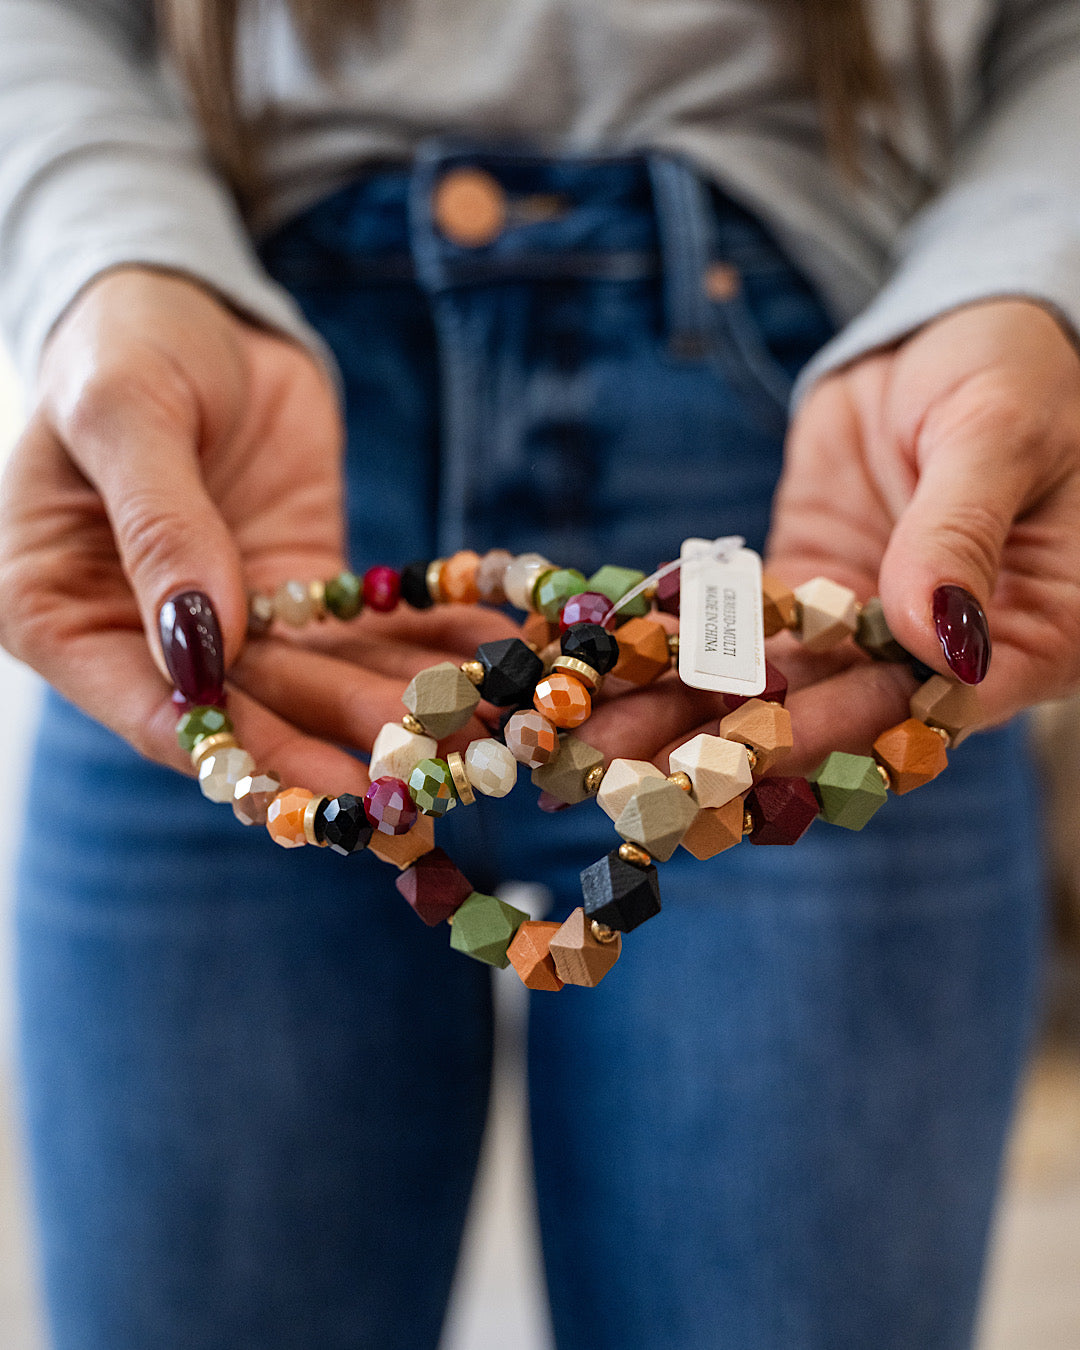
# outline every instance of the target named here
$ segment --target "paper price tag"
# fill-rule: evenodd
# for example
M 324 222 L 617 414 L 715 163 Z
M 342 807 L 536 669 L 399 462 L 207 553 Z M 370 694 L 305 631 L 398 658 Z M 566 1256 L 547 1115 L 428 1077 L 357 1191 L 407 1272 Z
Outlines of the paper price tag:
M 762 566 L 760 557 L 752 550 L 741 547 L 722 560 L 706 554 L 713 541 L 688 538 L 681 547 L 679 675 L 684 684 L 702 690 L 752 697 L 764 691 L 766 680 L 762 610 Z

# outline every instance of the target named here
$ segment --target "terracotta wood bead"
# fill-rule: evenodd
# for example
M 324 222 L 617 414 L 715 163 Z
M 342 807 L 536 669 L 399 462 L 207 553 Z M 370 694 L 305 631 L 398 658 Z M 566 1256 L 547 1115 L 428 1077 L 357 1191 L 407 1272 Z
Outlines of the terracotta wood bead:
M 557 972 L 550 950 L 550 942 L 562 926 L 558 922 L 530 920 L 521 924 L 507 949 L 509 960 L 525 986 L 532 990 L 559 991 L 563 986 L 563 981 Z
M 577 907 L 550 939 L 549 950 L 559 977 L 564 983 L 586 987 L 594 987 L 600 983 L 617 961 L 621 953 L 622 939 L 618 934 L 612 942 L 602 943 L 595 937 L 582 907 Z
M 858 610 L 855 592 L 827 578 L 819 577 L 810 580 L 795 589 L 795 595 L 799 603 L 800 621 L 799 636 L 803 646 L 810 652 L 827 652 L 857 631 Z
M 530 614 L 522 625 L 522 637 L 525 642 L 530 644 L 539 651 L 558 638 L 559 634 L 559 624 L 550 622 L 541 614 Z
M 617 758 L 612 760 L 603 776 L 596 800 L 601 809 L 614 821 L 618 819 L 628 802 L 646 780 L 666 781 L 663 773 L 650 762 L 632 759 Z
M 304 814 L 308 803 L 314 795 L 306 789 L 291 786 L 276 794 L 268 807 L 266 822 L 268 832 L 277 844 L 288 849 L 305 845 Z
M 639 845 L 655 858 L 665 862 L 671 857 L 700 810 L 689 794 L 666 779 L 646 779 L 631 797 L 615 822 L 616 832 L 624 839 Z
M 785 629 L 794 627 L 797 616 L 797 606 L 794 591 L 775 578 L 764 572 L 762 581 L 764 636 L 768 638 Z
M 477 576 L 480 563 L 480 556 L 472 550 L 462 550 L 447 558 L 443 565 L 440 577 L 440 587 L 444 600 L 451 603 L 474 604 L 479 600 L 479 593 Z
M 670 773 L 683 772 L 689 777 L 699 806 L 703 808 L 719 807 L 748 790 L 752 784 L 752 775 L 744 743 L 736 740 L 702 733 L 678 747 L 669 756 Z
M 742 838 L 745 809 L 743 797 L 738 796 L 719 807 L 701 809 L 682 838 L 681 846 L 698 859 L 703 861 L 711 858 L 740 842 Z
M 392 863 L 400 870 L 405 869 L 434 848 L 434 817 L 421 815 L 407 832 L 397 835 L 390 835 L 374 830 L 367 850 L 384 861 Z
M 930 725 L 942 728 L 949 734 L 950 746 L 956 747 L 982 722 L 982 715 L 977 693 L 974 688 L 935 675 L 914 692 L 910 701 L 910 710 L 913 717 Z
M 583 724 L 589 717 L 592 709 L 591 696 L 583 684 L 571 675 L 560 673 L 554 673 L 537 682 L 533 699 L 536 710 L 556 726 L 566 729 L 573 729 Z
M 667 630 L 655 620 L 644 618 L 633 618 L 619 628 L 617 634 L 619 657 L 612 671 L 613 677 L 639 685 L 648 684 L 666 672 L 671 666 Z
M 726 739 L 739 742 L 753 749 L 757 758 L 754 773 L 759 775 L 763 774 L 790 753 L 793 747 L 793 739 L 790 713 L 779 703 L 768 703 L 760 699 L 751 699 L 719 721 L 718 735 Z
M 893 792 L 902 795 L 933 780 L 947 767 L 947 750 L 945 741 L 940 733 L 916 718 L 911 718 L 882 733 L 873 744 L 874 758 L 886 769 Z

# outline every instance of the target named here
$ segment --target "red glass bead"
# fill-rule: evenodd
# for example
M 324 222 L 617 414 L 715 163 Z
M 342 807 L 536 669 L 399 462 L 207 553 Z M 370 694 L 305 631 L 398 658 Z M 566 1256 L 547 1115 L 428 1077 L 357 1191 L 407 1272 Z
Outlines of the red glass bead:
M 363 594 L 365 606 L 377 612 L 389 612 L 395 609 L 399 601 L 401 580 L 400 575 L 396 570 L 384 565 L 376 565 L 366 571 L 363 581 Z
M 680 610 L 681 571 L 677 569 L 660 578 L 656 585 L 656 608 L 678 617 Z
M 474 890 L 472 884 L 461 872 L 442 848 L 435 848 L 418 859 L 399 876 L 394 884 L 426 925 L 435 926 L 453 914 Z
M 770 663 L 766 661 L 766 683 L 764 691 L 755 697 L 764 701 L 784 704 L 788 690 L 788 682 L 783 673 Z M 729 694 L 724 694 L 724 701 L 729 710 L 733 711 L 740 707 L 748 701 L 748 697 Z
M 586 591 L 567 600 L 560 613 L 559 624 L 560 634 L 566 632 L 568 628 L 575 624 L 582 623 L 594 624 L 606 627 L 609 631 L 615 627 L 617 616 L 613 615 L 606 623 L 604 623 L 613 603 L 607 597 L 597 592 Z
M 799 840 L 819 813 L 819 804 L 811 786 L 803 777 L 777 777 L 761 778 L 745 797 L 745 804 L 753 825 L 749 838 L 751 843 L 762 845 L 791 845 Z
M 399 835 L 407 833 L 417 820 L 417 809 L 406 784 L 399 779 L 387 776 L 375 780 L 367 790 L 364 800 L 365 812 L 375 831 L 388 835 Z

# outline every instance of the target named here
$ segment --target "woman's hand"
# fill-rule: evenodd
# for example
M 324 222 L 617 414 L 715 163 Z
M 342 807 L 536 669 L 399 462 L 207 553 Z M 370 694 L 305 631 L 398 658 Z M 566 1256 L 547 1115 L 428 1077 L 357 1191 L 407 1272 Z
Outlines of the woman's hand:
M 157 616 L 163 601 L 182 590 L 209 594 L 220 620 L 227 668 L 237 661 L 245 637 L 248 588 L 273 589 L 285 579 L 333 576 L 343 565 L 341 426 L 334 393 L 322 369 L 297 345 L 245 324 L 194 282 L 133 267 L 106 274 L 85 291 L 56 328 L 43 361 L 37 407 L 6 468 L 0 500 L 0 641 L 72 700 L 152 758 L 191 772 L 174 736 L 175 715 L 158 645 Z M 480 639 L 501 634 L 506 621 L 495 615 L 463 627 L 412 616 L 371 616 L 352 626 L 350 663 L 274 639 L 229 701 L 239 736 L 255 758 L 295 782 L 335 792 L 364 788 L 364 767 L 320 737 L 368 748 L 381 722 L 399 718 L 401 686 L 416 670 L 448 656 L 461 660 Z

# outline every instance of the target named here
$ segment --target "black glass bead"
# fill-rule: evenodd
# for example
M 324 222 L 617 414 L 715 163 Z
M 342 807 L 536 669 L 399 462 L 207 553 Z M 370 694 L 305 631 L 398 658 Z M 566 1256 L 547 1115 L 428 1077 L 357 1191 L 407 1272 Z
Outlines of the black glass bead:
M 643 867 L 627 862 L 620 857 L 618 848 L 580 872 L 585 915 L 620 932 L 629 932 L 659 912 L 661 908 L 657 870 L 654 864 Z
M 599 624 L 579 623 L 570 626 L 561 637 L 561 650 L 563 655 L 580 660 L 602 675 L 609 673 L 618 661 L 619 650 L 616 638 Z
M 543 663 L 538 655 L 519 638 L 509 638 L 479 645 L 476 651 L 476 658 L 484 666 L 485 674 L 479 689 L 482 698 L 497 706 L 503 707 L 530 702 L 536 685 L 543 675 Z
M 427 575 L 430 562 L 423 560 L 413 560 L 403 568 L 400 575 L 400 596 L 414 609 L 428 609 L 434 604 L 427 585 Z
M 326 803 L 317 814 L 315 824 L 316 837 L 325 840 L 333 851 L 345 855 L 359 851 L 366 847 L 373 833 L 373 828 L 365 812 L 363 800 L 351 794 L 344 794 Z

